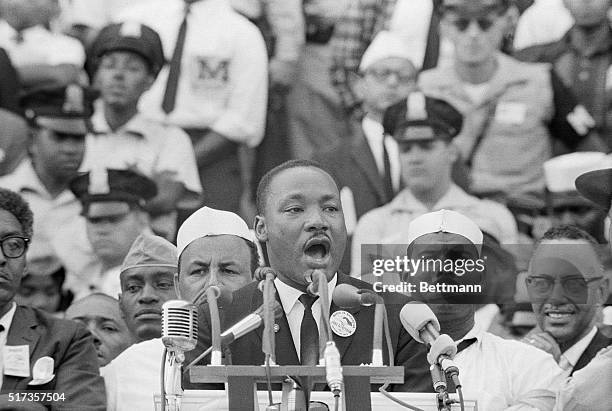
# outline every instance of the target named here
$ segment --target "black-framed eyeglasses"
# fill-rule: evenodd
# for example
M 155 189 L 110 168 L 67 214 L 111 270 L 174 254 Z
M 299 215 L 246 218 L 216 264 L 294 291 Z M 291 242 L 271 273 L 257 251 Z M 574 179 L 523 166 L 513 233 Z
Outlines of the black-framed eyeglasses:
M 0 247 L 5 258 L 19 258 L 24 254 L 27 249 L 30 239 L 26 237 L 20 236 L 9 236 L 0 240 Z
M 488 31 L 495 23 L 499 16 L 490 16 L 475 18 L 471 18 L 459 17 L 451 19 L 450 20 L 457 29 L 462 32 L 466 31 L 469 27 L 472 21 L 475 21 L 480 29 L 484 32 Z
M 559 278 L 547 275 L 531 275 L 526 278 L 526 283 L 527 289 L 534 302 L 540 301 L 548 297 L 552 294 L 554 287 L 557 282 L 561 283 L 565 295 L 571 299 L 576 303 L 586 303 L 588 295 L 588 285 L 605 277 L 601 276 L 586 279 L 581 276 L 567 276 Z

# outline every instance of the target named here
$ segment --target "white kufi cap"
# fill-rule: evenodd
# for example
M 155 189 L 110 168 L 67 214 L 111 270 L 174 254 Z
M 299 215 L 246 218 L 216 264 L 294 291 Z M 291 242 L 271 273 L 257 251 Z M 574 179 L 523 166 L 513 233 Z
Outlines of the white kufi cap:
M 398 35 L 389 31 L 381 31 L 376 36 L 364 53 L 362 57 L 359 69 L 362 72 L 366 70 L 375 62 L 388 58 L 404 58 L 412 61 L 412 57 L 406 45 Z
M 443 209 L 439 211 L 428 213 L 418 217 L 411 222 L 408 227 L 408 243 L 411 244 L 418 238 L 424 235 L 441 232 L 457 234 L 466 238 L 478 248 L 478 252 L 481 252 L 483 240 L 483 235 L 477 224 L 467 217 L 457 212 Z
M 228 211 L 214 209 L 207 207 L 202 207 L 185 220 L 178 231 L 177 238 L 177 247 L 179 257 L 187 246 L 197 239 L 209 236 L 224 235 L 234 235 L 254 243 L 254 236 L 243 219 L 236 214 Z

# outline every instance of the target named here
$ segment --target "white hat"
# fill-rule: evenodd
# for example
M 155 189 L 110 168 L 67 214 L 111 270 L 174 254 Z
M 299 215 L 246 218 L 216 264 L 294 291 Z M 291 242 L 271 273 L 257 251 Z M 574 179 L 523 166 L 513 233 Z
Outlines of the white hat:
M 362 72 L 366 70 L 375 62 L 388 58 L 404 58 L 412 61 L 409 49 L 400 36 L 390 31 L 381 31 L 376 36 L 364 53 L 362 57 L 359 69 Z
M 411 222 L 408 227 L 408 243 L 411 244 L 418 238 L 424 235 L 428 234 L 441 232 L 457 234 L 466 238 L 474 244 L 478 248 L 478 252 L 481 252 L 483 240 L 483 235 L 477 224 L 462 214 L 454 211 L 442 209 L 442 210 L 425 214 L 418 217 Z
M 197 239 L 209 236 L 224 235 L 235 235 L 253 243 L 255 243 L 253 234 L 249 229 L 245 221 L 236 214 L 228 211 L 214 209 L 207 207 L 202 207 L 185 220 L 179 229 L 177 235 L 177 247 L 179 257 L 187 246 Z
M 612 162 L 608 156 L 604 153 L 598 152 L 577 152 L 555 157 L 545 162 L 543 166 L 546 184 L 549 191 L 553 193 L 567 192 L 576 191 L 575 181 L 577 177 L 587 172 L 604 168 L 612 167 Z

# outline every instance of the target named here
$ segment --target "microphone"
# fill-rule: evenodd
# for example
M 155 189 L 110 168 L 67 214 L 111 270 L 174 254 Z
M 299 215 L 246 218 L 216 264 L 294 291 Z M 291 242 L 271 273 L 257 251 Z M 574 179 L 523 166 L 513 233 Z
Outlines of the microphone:
M 162 342 L 166 348 L 165 355 L 166 360 L 162 369 L 162 384 L 161 391 L 163 395 L 162 401 L 165 405 L 167 402 L 170 409 L 179 409 L 183 393 L 181 382 L 181 366 L 185 359 L 184 352 L 193 350 L 196 346 L 197 342 L 198 328 L 198 318 L 197 309 L 195 305 L 183 300 L 169 300 L 162 305 Z
M 332 297 L 333 303 L 342 308 L 357 308 L 361 306 L 369 306 L 382 302 L 382 298 L 377 294 L 370 290 L 364 289 L 359 289 L 349 284 L 340 284 L 335 287 Z
M 439 322 L 430 307 L 425 304 L 417 302 L 411 302 L 403 306 L 400 312 L 400 320 L 403 326 L 410 335 L 418 342 L 428 345 L 430 349 L 427 355 L 428 362 L 432 365 L 439 365 L 447 376 L 451 377 L 456 386 L 461 385 L 458 379 L 459 369 L 452 360 L 457 352 L 457 348 L 451 337 L 445 334 L 439 335 L 440 327 Z
M 370 306 L 376 303 L 375 310 L 372 351 L 372 366 L 383 366 L 382 341 L 382 332 L 384 313 L 385 310 L 384 301 L 379 295 L 372 291 L 367 289 L 359 289 L 349 284 L 338 284 L 334 290 L 332 299 L 335 304 L 342 308 L 357 308 L 361 306 Z
M 196 346 L 198 333 L 198 316 L 197 309 L 195 305 L 183 300 L 169 300 L 162 305 L 162 341 L 165 346 L 170 352 L 181 353 L 193 350 Z
M 221 334 L 221 340 L 222 344 L 230 344 L 237 339 L 258 328 L 262 324 L 264 320 L 263 316 L 264 306 L 262 305 L 254 312 L 248 315 L 222 333 Z M 274 317 L 278 318 L 282 316 L 283 310 L 280 304 L 276 300 L 274 303 Z

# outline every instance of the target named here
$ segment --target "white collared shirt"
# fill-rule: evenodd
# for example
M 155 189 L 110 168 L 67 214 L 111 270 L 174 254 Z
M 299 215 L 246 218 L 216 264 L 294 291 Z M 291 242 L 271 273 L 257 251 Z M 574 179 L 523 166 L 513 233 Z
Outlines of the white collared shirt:
M 597 332 L 597 328 L 593 326 L 589 333 L 582 338 L 564 352 L 562 353 L 561 358 L 559 362 L 560 366 L 566 370 L 566 374 L 569 375 L 586 349 L 592 341 L 595 336 Z M 565 368 L 563 364 L 563 363 L 566 363 Z
M 375 160 L 379 175 L 384 176 L 384 155 L 382 147 L 383 141 L 388 154 L 390 166 L 390 171 L 393 187 L 396 193 L 399 189 L 400 183 L 400 169 L 399 150 L 397 142 L 391 137 L 384 134 L 383 125 L 367 116 L 362 119 L 362 128 L 370 149 Z
M 202 189 L 193 147 L 188 135 L 178 127 L 164 124 L 147 118 L 141 114 L 137 114 L 133 117 L 123 126 L 114 132 L 110 128 L 104 116 L 103 104 L 98 100 L 95 112 L 91 119 L 92 125 L 96 134 L 88 134 L 86 138 L 86 148 L 81 170 L 86 171 L 99 166 L 118 169 L 129 168 L 135 168 L 145 175 L 152 178 L 161 173 L 172 173 L 172 178 L 184 185 L 186 190 L 195 193 L 201 193 Z
M 300 358 L 300 338 L 301 324 L 304 313 L 304 307 L 298 298 L 304 293 L 284 283 L 277 277 L 275 280 L 275 285 L 284 311 L 287 319 L 298 358 Z M 313 304 L 311 309 L 319 331 L 321 328 L 320 319 L 321 313 L 321 304 L 319 298 Z M 337 282 L 337 274 L 328 282 L 329 303 L 331 307 L 331 297 Z
M 72 64 L 81 67 L 85 60 L 85 53 L 83 47 L 79 41 L 66 35 L 59 33 L 53 33 L 40 25 L 28 28 L 22 31 L 23 41 L 17 41 L 17 33 L 13 27 L 8 24 L 5 20 L 0 19 L 0 46 L 6 50 L 13 64 L 17 67 L 35 64 L 47 64 L 51 65 L 68 64 Z
M 477 400 L 479 409 L 490 411 L 506 410 L 510 407 L 514 410 L 550 410 L 554 405 L 556 391 L 564 378 L 564 374 L 551 355 L 537 348 L 515 340 L 508 340 L 474 328 L 456 343 L 475 337 L 477 341 L 457 354 L 454 360 L 459 369 L 459 377 L 462 384 L 464 398 Z
M 149 117 L 184 128 L 209 128 L 235 142 L 254 147 L 260 143 L 263 137 L 267 103 L 268 77 L 268 59 L 264 41 L 257 27 L 232 9 L 227 0 L 208 0 L 192 3 L 189 15 L 175 109 L 166 116 L 161 107 L 166 87 L 169 67 L 164 67 L 150 90 L 141 97 L 139 105 L 142 113 Z M 180 25 L 184 17 L 184 2 L 180 0 L 163 0 L 130 7 L 117 16 L 117 21 L 137 21 L 155 29 L 161 37 L 166 58 L 169 62 L 173 54 Z
M 2 386 L 4 372 L 3 355 L 3 348 L 6 346 L 8 333 L 11 326 L 12 322 L 16 309 L 17 304 L 13 300 L 12 306 L 6 314 L 0 318 L 0 325 L 4 326 L 4 331 L 0 332 L 0 390 Z

